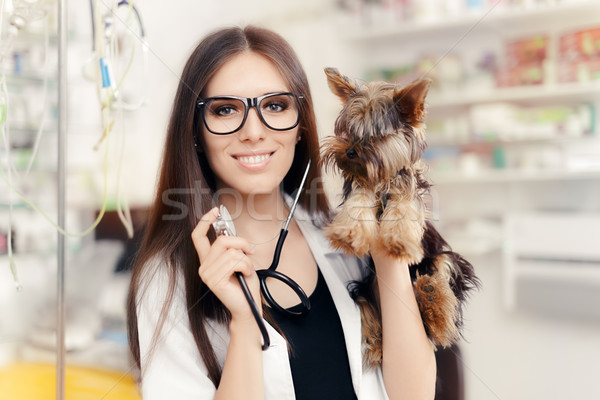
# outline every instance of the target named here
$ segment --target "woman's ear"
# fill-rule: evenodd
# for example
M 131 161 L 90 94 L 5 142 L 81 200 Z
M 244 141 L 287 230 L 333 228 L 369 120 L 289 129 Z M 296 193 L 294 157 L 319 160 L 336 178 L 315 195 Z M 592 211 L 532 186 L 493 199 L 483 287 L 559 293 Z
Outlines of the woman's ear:
M 194 138 L 194 147 L 197 153 L 203 153 L 203 148 L 202 144 L 198 142 L 198 139 L 195 135 Z
M 202 136 L 202 132 L 198 132 L 200 133 L 196 133 L 193 135 L 194 143 L 194 149 L 195 147 L 197 153 L 199 154 L 204 153 L 204 139 Z

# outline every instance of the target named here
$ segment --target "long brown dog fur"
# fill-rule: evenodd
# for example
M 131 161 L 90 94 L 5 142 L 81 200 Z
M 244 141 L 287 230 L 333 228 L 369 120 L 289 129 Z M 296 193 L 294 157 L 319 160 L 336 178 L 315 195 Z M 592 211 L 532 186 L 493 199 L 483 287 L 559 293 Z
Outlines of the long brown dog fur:
M 325 229 L 325 234 L 335 248 L 356 256 L 366 256 L 374 245 L 382 247 L 390 254 L 407 262 L 410 267 L 414 290 L 425 329 L 431 341 L 437 346 L 448 347 L 459 339 L 462 322 L 462 305 L 469 291 L 479 285 L 471 264 L 452 250 L 428 219 L 429 215 L 425 201 L 430 185 L 424 177 L 425 165 L 421 158 L 426 147 L 425 132 L 425 99 L 430 83 L 429 79 L 419 79 L 405 87 L 386 82 L 356 83 L 328 67 L 325 71 L 331 89 L 342 101 L 343 107 L 335 123 L 335 136 L 327 137 L 322 148 L 323 163 L 327 167 L 337 167 L 344 180 L 344 201 L 333 220 Z M 382 348 L 381 315 L 375 289 L 375 270 L 372 264 L 371 273 L 363 281 L 355 283 L 352 293 L 362 312 L 364 357 L 366 365 L 373 366 L 380 364 L 383 356 Z

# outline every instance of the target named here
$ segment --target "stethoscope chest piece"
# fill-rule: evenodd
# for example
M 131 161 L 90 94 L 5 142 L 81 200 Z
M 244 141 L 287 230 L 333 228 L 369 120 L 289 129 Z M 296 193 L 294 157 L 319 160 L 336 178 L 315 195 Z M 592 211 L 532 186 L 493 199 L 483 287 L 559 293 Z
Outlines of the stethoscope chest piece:
M 213 223 L 213 227 L 218 237 L 219 236 L 223 235 L 228 236 L 237 236 L 234 224 L 230 214 L 227 209 L 224 205 L 220 205 L 219 210 L 219 215 L 217 216 L 217 220 Z

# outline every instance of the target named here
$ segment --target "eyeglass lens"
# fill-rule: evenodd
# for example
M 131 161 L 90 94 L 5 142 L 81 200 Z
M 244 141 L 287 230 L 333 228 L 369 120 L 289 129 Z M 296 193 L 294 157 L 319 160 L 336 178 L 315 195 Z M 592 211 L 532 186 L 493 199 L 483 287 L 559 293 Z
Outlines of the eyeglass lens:
M 204 106 L 204 117 L 207 128 L 213 133 L 222 134 L 232 133 L 239 129 L 243 124 L 247 115 L 247 105 L 242 99 L 223 97 L 207 99 Z M 273 94 L 260 99 L 256 108 L 263 123 L 269 128 L 275 130 L 287 130 L 292 128 L 298 123 L 299 112 L 295 96 L 292 94 Z

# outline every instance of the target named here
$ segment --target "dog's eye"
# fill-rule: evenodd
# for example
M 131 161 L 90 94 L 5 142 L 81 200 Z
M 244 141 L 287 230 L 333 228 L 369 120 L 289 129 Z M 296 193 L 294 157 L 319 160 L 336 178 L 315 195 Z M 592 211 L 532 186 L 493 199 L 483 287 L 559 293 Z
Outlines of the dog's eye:
M 353 159 L 357 157 L 357 153 L 356 152 L 353 148 L 346 150 L 346 154 L 349 159 Z

